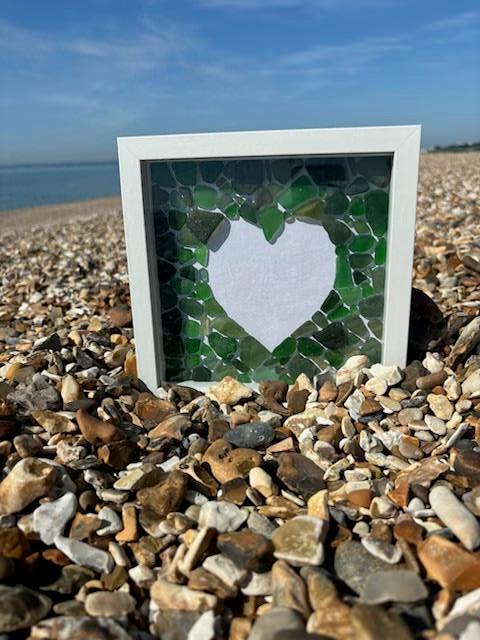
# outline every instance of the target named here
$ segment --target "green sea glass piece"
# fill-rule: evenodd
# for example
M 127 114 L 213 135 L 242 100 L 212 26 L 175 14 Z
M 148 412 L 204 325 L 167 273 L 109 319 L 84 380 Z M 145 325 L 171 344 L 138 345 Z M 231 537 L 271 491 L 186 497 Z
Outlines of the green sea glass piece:
M 214 189 L 208 186 L 204 185 L 199 185 L 195 187 L 193 194 L 195 203 L 199 208 L 204 209 L 210 210 L 216 208 L 217 193 Z
M 270 355 L 270 352 L 262 345 L 258 341 L 251 337 L 245 337 L 240 342 L 240 360 L 251 369 L 255 369 L 261 365 Z
M 308 222 L 320 222 L 322 218 L 325 208 L 325 204 L 323 200 L 319 198 L 315 198 L 296 208 L 294 212 L 295 217 L 300 220 L 304 220 Z
M 370 250 L 374 246 L 375 242 L 374 237 L 367 235 L 359 235 L 354 237 L 350 243 L 349 247 L 352 252 L 357 253 L 365 252 Z
M 317 190 L 307 176 L 300 176 L 286 189 L 279 196 L 278 201 L 285 209 L 293 209 L 297 207 L 302 203 L 312 198 L 317 194 Z
M 388 196 L 384 191 L 376 190 L 365 195 L 366 211 L 366 218 L 374 233 L 379 237 L 386 233 L 388 221 Z
M 207 244 L 210 238 L 217 229 L 221 223 L 225 221 L 224 216 L 218 212 L 207 212 L 198 210 L 194 210 L 188 217 L 187 222 L 187 226 L 200 242 L 204 244 Z
M 218 333 L 211 333 L 208 339 L 210 345 L 214 350 L 221 358 L 225 358 L 231 356 L 236 352 L 237 348 L 237 344 L 235 339 L 223 336 Z
M 282 212 L 275 207 L 270 206 L 261 210 L 258 215 L 259 220 L 262 230 L 267 241 L 273 244 L 283 230 L 284 222 L 284 216 Z
M 196 184 L 197 180 L 197 166 L 195 162 L 185 161 L 178 161 L 171 164 L 176 177 L 179 182 L 184 185 L 188 186 L 192 186 Z

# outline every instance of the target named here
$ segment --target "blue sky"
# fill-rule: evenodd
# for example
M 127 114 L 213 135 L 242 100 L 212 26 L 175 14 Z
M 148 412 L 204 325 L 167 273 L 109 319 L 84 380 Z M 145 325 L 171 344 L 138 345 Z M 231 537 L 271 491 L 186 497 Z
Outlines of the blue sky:
M 114 159 L 116 136 L 172 132 L 422 123 L 424 146 L 480 138 L 480 8 L 477 1 L 449 0 L 56 0 L 3 0 L 0 15 L 0 160 L 1 164 Z

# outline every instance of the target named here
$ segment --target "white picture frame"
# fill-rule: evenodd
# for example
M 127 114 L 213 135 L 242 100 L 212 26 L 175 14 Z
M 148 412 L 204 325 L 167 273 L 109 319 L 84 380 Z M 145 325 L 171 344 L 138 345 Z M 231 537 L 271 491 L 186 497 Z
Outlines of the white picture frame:
M 405 366 L 407 351 L 415 225 L 415 217 L 421 129 L 419 125 L 396 126 L 231 132 L 143 136 L 118 138 L 118 149 L 122 202 L 138 372 L 139 377 L 151 390 L 156 390 L 164 378 L 164 364 L 162 343 L 161 304 L 157 279 L 150 183 L 146 165 L 148 161 L 198 160 L 284 156 L 349 156 L 359 154 L 391 154 L 393 158 L 389 197 L 389 209 L 384 313 L 383 317 L 382 364 Z M 184 381 L 196 387 L 205 385 Z

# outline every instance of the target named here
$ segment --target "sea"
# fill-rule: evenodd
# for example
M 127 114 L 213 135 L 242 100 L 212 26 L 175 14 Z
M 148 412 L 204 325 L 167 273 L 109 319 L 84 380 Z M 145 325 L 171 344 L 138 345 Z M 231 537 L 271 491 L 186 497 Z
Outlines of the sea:
M 102 197 L 116 196 L 120 194 L 118 163 L 103 163 L 60 164 L 0 167 L 0 212 L 5 210 L 87 200 Z

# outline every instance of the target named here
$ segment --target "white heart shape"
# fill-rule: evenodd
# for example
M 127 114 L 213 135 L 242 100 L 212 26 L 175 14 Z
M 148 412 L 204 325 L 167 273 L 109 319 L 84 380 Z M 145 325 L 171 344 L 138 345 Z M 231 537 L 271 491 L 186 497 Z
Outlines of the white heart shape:
M 225 310 L 229 317 L 271 351 L 313 315 L 321 306 L 333 286 L 336 267 L 335 248 L 323 226 L 296 221 L 288 225 L 273 245 L 266 241 L 261 230 L 240 218 L 231 224 L 229 235 L 217 251 L 209 251 L 209 282 L 216 300 Z

